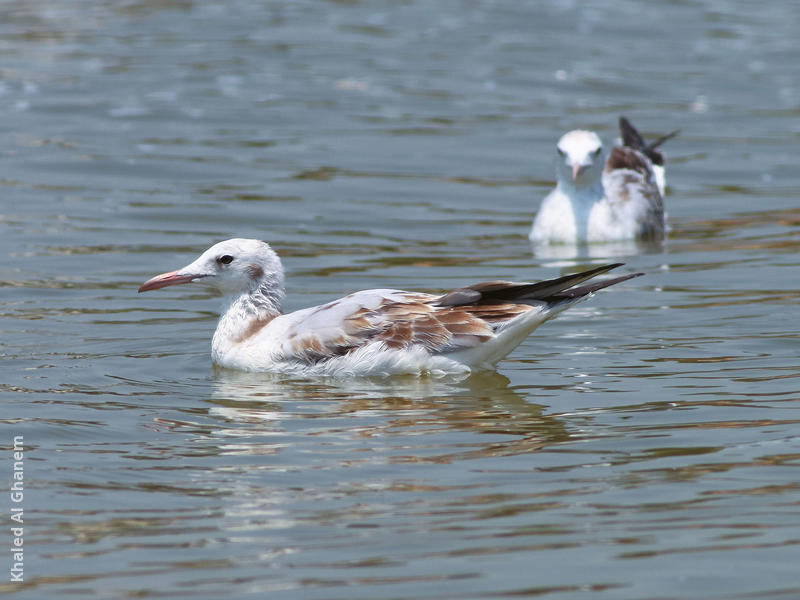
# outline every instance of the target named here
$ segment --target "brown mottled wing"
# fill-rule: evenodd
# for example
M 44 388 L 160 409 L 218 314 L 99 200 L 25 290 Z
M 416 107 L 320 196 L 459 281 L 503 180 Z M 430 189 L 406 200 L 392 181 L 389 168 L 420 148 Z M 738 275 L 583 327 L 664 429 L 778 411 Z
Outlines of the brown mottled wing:
M 638 151 L 627 147 L 615 146 L 612 151 L 606 162 L 605 172 L 609 172 L 622 169 L 629 170 L 639 173 L 643 180 L 652 179 L 652 169 L 650 160 L 645 155 Z
M 374 339 L 382 341 L 390 348 L 405 348 L 414 345 L 421 345 L 431 352 L 443 353 L 476 346 L 492 338 L 497 325 L 529 310 L 528 306 L 511 304 L 488 307 L 469 305 L 450 307 L 441 307 L 429 301 L 411 305 L 395 304 L 388 306 L 384 313 L 388 317 L 388 327 Z
M 504 281 L 483 282 L 455 290 L 437 298 L 420 295 L 418 302 L 389 304 L 382 311 L 394 323 L 377 336 L 391 347 L 404 347 L 420 343 L 432 352 L 447 352 L 475 346 L 489 339 L 514 319 L 530 311 L 543 312 L 556 305 L 571 302 L 603 288 L 639 275 L 632 274 L 583 286 L 578 285 L 622 265 L 615 263 L 537 283 L 516 283 Z
M 556 305 L 572 302 L 595 291 L 641 274 L 631 274 L 586 285 L 578 285 L 621 264 L 616 263 L 538 283 L 485 282 L 462 288 L 441 296 L 392 290 L 371 290 L 357 293 L 319 307 L 298 312 L 289 325 L 284 346 L 287 356 L 312 363 L 346 354 L 377 340 L 394 349 L 402 349 L 418 345 L 433 353 L 446 353 L 474 347 L 492 338 L 512 320 L 531 311 L 542 313 Z
M 655 239 L 664 235 L 664 212 L 663 199 L 659 191 L 650 161 L 643 153 L 628 147 L 614 147 L 607 160 L 603 180 L 608 200 L 617 211 L 636 210 L 635 219 L 640 228 L 639 237 L 646 239 Z
M 401 349 L 419 345 L 434 353 L 445 353 L 475 346 L 491 338 L 498 324 L 530 310 L 530 306 L 513 304 L 498 306 L 471 306 L 444 307 L 436 304 L 437 296 L 386 290 L 371 290 L 351 295 L 326 305 L 300 312 L 288 329 L 283 345 L 285 357 L 312 363 L 346 354 L 370 343 L 378 341 L 393 349 Z

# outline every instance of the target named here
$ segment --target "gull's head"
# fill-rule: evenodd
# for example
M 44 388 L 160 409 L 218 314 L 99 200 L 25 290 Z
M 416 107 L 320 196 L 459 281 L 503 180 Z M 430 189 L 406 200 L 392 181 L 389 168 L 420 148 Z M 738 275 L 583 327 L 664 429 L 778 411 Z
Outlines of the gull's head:
M 156 276 L 143 283 L 138 292 L 144 292 L 169 286 L 199 281 L 210 284 L 226 296 L 233 296 L 254 292 L 266 284 L 275 287 L 283 287 L 283 269 L 279 258 L 266 242 L 253 239 L 241 239 L 237 238 L 219 242 L 207 250 L 193 262 L 183 268 Z
M 602 142 L 595 132 L 583 130 L 573 130 L 563 135 L 557 144 L 557 174 L 560 181 L 578 187 L 589 185 L 599 180 L 602 175 L 605 164 Z

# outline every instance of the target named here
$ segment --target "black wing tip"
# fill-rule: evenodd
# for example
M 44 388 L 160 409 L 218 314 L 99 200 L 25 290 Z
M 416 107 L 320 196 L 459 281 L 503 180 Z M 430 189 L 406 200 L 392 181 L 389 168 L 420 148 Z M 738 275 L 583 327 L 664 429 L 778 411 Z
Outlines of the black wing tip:
M 681 131 L 680 129 L 677 129 L 665 135 L 658 138 L 647 147 L 651 150 L 654 150 L 660 146 L 665 142 L 677 136 Z
M 630 147 L 643 153 L 655 164 L 663 166 L 664 162 L 663 155 L 657 150 L 662 144 L 678 135 L 682 130 L 678 129 L 660 137 L 648 144 L 640 133 L 625 116 L 619 116 L 619 128 L 624 146 Z
M 619 127 L 624 146 L 625 145 L 642 151 L 646 146 L 643 138 L 639 132 L 625 116 L 619 116 Z
M 557 303 L 561 301 L 571 301 L 583 298 L 600 290 L 646 274 L 642 272 L 636 272 L 601 281 L 596 282 L 589 284 L 568 289 L 558 294 L 556 294 L 550 299 L 551 303 Z
M 577 276 L 592 276 L 606 272 L 615 269 L 619 267 L 624 266 L 625 263 L 620 262 L 616 263 L 611 263 L 597 267 L 578 272 L 573 275 Z
M 546 280 L 535 283 L 518 283 L 495 281 L 483 283 L 457 289 L 438 297 L 435 302 L 438 306 L 446 308 L 473 304 L 528 303 L 532 301 L 541 301 L 551 304 L 581 297 L 603 288 L 644 274 L 640 273 L 630 274 L 581 286 L 581 284 L 597 276 L 624 265 L 626 263 L 618 262 L 606 264 L 553 279 Z
M 618 121 L 619 127 L 622 133 L 629 132 L 637 134 L 639 133 L 637 129 L 633 126 L 628 118 L 621 114 Z
M 646 275 L 646 273 L 642 272 L 635 272 L 614 278 L 607 281 L 614 281 L 609 285 L 614 285 L 614 283 L 618 283 Z M 599 283 L 605 283 L 604 281 Z
M 606 280 L 598 282 L 594 284 L 590 284 L 590 286 L 597 286 L 597 290 L 630 280 L 645 275 L 645 272 L 638 272 L 634 273 L 628 274 Z
M 580 287 L 589 287 L 598 285 L 602 287 L 606 287 L 626 280 L 645 275 L 645 272 L 637 272 L 619 276 L 590 284 Z M 625 265 L 625 263 L 620 262 L 618 263 L 612 263 L 577 273 L 576 276 L 580 275 L 592 277 L 612 270 Z M 566 291 L 580 288 L 568 288 Z

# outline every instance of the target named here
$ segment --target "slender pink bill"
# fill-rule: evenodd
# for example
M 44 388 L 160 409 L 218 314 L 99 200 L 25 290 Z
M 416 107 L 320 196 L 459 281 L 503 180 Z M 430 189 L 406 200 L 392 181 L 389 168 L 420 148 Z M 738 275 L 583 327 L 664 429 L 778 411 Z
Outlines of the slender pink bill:
M 588 167 L 585 165 L 573 165 L 572 170 L 572 179 L 575 180 L 586 171 Z
M 204 275 L 190 274 L 182 274 L 177 271 L 173 271 L 158 275 L 150 279 L 140 286 L 138 293 L 158 289 L 169 286 L 189 283 L 199 278 L 204 277 Z

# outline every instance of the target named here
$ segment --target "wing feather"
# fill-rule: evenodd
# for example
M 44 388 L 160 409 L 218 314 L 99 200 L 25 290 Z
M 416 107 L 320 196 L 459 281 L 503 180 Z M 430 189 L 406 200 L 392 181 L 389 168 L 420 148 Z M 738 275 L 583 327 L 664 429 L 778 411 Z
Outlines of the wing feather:
M 357 293 L 316 308 L 298 311 L 286 328 L 283 349 L 284 357 L 312 364 L 345 354 L 368 344 L 379 343 L 390 349 L 404 349 L 420 346 L 432 354 L 443 354 L 476 347 L 496 337 L 510 323 L 531 311 L 542 312 L 554 306 L 572 302 L 597 290 L 634 276 L 630 275 L 579 287 L 583 282 L 620 265 L 612 264 L 538 283 L 515 283 L 496 281 L 480 283 L 439 296 L 390 290 L 373 290 Z
M 680 130 L 676 130 L 657 139 L 649 144 L 647 144 L 642 136 L 636 128 L 623 115 L 619 119 L 619 126 L 624 146 L 638 150 L 650 159 L 653 164 L 661 166 L 665 165 L 664 156 L 657 149 L 660 145 L 679 134 Z
M 628 212 L 639 227 L 638 237 L 645 239 L 656 239 L 664 236 L 665 222 L 663 201 L 650 160 L 639 151 L 628 147 L 614 147 L 607 161 L 603 181 L 607 197 L 614 210 L 621 214 Z

